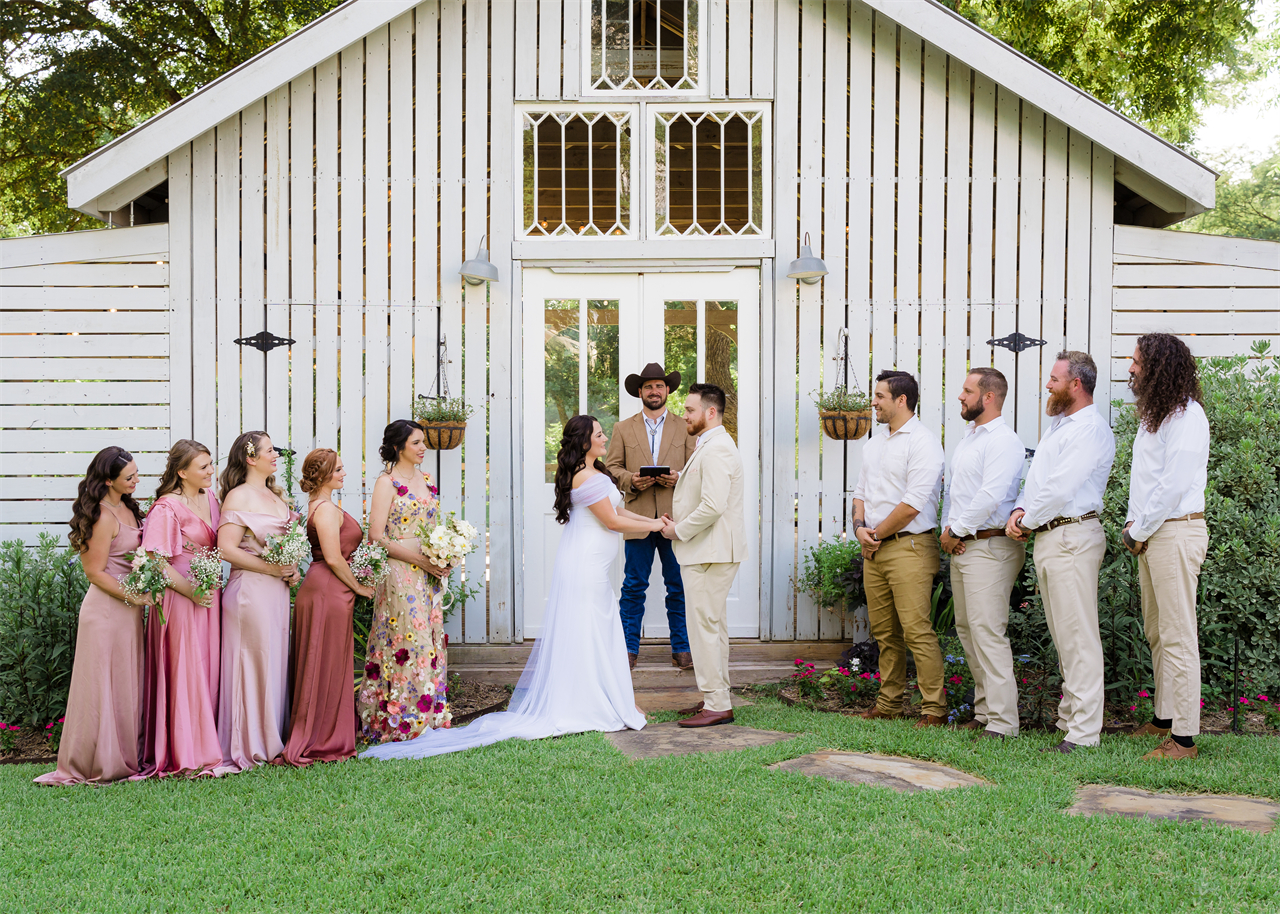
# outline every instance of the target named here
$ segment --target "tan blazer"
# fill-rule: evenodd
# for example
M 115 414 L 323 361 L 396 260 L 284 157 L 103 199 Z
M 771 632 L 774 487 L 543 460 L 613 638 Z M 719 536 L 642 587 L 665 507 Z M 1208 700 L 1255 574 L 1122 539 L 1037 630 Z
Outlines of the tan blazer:
M 672 511 L 673 489 L 655 484 L 644 491 L 634 490 L 631 485 L 632 479 L 641 467 L 651 465 L 667 465 L 676 473 L 683 470 L 694 451 L 695 439 L 687 434 L 685 419 L 669 411 L 663 426 L 657 461 L 652 458 L 642 412 L 616 423 L 605 459 L 606 466 L 615 477 L 624 496 L 626 509 L 645 517 L 657 518 Z M 643 533 L 628 533 L 626 539 L 641 539 L 648 535 Z
M 744 513 L 744 475 L 740 456 L 731 436 L 721 427 L 706 431 L 673 490 L 673 513 L 678 541 L 673 544 L 674 553 L 682 566 L 710 563 L 740 563 L 748 559 Z

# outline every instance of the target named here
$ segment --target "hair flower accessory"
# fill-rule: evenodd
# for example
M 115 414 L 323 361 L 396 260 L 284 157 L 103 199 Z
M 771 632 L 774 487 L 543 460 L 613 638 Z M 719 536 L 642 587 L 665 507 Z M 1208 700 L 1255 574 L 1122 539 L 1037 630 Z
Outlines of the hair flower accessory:
M 250 438 L 246 440 L 245 449 L 247 457 L 251 459 L 256 459 L 256 448 L 253 439 Z

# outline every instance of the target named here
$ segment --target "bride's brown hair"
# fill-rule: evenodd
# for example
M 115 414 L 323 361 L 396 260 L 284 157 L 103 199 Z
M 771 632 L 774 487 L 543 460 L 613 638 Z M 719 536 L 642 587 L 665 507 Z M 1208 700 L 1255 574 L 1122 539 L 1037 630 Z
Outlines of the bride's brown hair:
M 577 472 L 586 467 L 585 457 L 591 446 L 591 440 L 597 420 L 591 415 L 578 415 L 569 420 L 564 427 L 554 480 L 556 519 L 559 524 L 568 523 L 571 504 L 572 481 Z M 593 464 L 594 468 L 604 474 L 616 485 L 617 481 L 601 460 L 596 459 Z

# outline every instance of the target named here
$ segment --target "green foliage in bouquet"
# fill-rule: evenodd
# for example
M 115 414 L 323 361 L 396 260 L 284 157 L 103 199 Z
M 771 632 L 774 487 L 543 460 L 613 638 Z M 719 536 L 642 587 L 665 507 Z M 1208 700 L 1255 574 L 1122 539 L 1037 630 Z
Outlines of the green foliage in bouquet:
M 420 396 L 415 402 L 413 408 L 413 418 L 420 423 L 430 423 L 449 422 L 464 423 L 475 413 L 475 408 L 467 404 L 463 397 L 447 398 L 430 398 Z
M 870 399 L 860 390 L 850 390 L 842 385 L 826 391 L 815 390 L 810 394 L 819 411 L 859 412 L 870 409 Z

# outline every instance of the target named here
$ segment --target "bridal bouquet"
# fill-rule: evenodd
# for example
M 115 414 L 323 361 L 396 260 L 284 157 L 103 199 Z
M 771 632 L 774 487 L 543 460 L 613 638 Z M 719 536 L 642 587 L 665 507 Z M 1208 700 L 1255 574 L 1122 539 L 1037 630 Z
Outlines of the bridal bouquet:
M 197 548 L 193 551 L 188 578 L 193 587 L 193 595 L 196 602 L 200 602 L 206 595 L 222 586 L 222 558 L 218 548 Z
M 350 560 L 349 564 L 355 577 L 360 583 L 372 586 L 381 580 L 389 570 L 387 551 L 383 547 L 366 541 L 361 543 L 354 552 Z
M 131 571 L 119 579 L 122 588 L 132 603 L 139 605 L 151 604 L 155 607 L 161 624 L 166 623 L 161 607 L 164 591 L 169 585 L 165 562 L 149 555 L 143 548 L 139 547 L 131 560 Z
M 453 565 L 476 548 L 475 541 L 478 537 L 478 532 L 474 526 L 458 519 L 453 511 L 438 516 L 437 523 L 431 526 L 426 520 L 419 524 L 416 532 L 423 555 L 438 566 L 448 566 Z
M 285 566 L 294 566 L 303 560 L 311 550 L 307 535 L 299 520 L 294 520 L 283 534 L 268 536 L 261 557 L 264 561 L 270 564 Z

